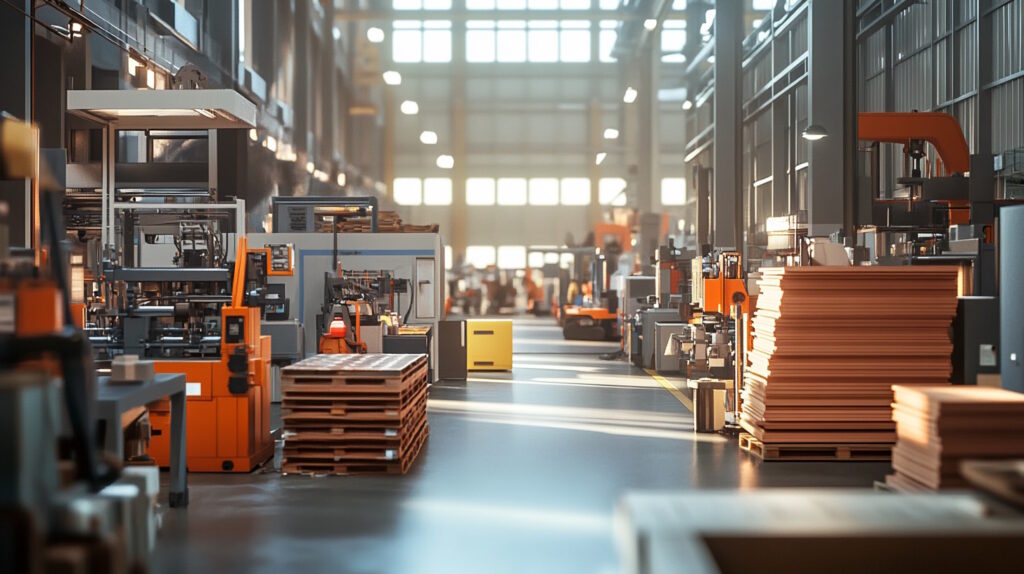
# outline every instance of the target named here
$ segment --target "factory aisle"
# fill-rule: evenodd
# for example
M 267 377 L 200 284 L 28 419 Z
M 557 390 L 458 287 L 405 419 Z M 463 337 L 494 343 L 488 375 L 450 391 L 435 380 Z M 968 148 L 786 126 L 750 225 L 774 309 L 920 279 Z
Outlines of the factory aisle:
M 689 429 L 693 419 L 679 401 L 648 375 L 623 363 L 602 361 L 596 355 L 617 348 L 617 344 L 564 341 L 552 319 L 516 319 L 516 353 L 513 373 L 473 374 L 466 383 L 441 383 L 430 390 L 430 441 L 410 473 L 403 477 L 282 477 L 269 469 L 259 475 L 190 475 L 191 507 L 165 514 L 155 572 L 566 572 L 615 572 L 616 560 L 611 518 L 616 500 L 626 489 L 743 488 L 757 486 L 869 486 L 887 473 L 887 463 L 778 463 L 758 466 L 736 448 L 735 440 L 716 435 L 696 435 Z

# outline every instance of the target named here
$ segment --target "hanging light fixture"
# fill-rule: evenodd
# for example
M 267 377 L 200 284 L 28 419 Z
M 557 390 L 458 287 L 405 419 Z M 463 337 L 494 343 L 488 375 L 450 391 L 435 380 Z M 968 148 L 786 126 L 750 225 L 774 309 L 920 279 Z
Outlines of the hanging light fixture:
M 828 136 L 828 131 L 823 127 L 817 124 L 811 124 L 802 131 L 801 135 L 805 140 L 813 142 L 818 141 Z

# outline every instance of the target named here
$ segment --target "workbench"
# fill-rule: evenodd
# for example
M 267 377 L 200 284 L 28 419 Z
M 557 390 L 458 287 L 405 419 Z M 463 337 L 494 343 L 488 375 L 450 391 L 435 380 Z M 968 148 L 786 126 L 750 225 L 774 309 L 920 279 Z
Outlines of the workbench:
M 132 383 L 111 383 L 108 376 L 99 376 L 96 405 L 98 419 L 105 421 L 106 429 L 104 443 L 105 449 L 120 457 L 124 456 L 123 432 L 121 426 L 121 415 L 131 409 L 169 397 L 171 409 L 170 466 L 170 485 L 169 502 L 171 507 L 184 507 L 188 505 L 187 469 L 186 464 L 186 379 L 184 374 L 156 374 L 152 381 Z

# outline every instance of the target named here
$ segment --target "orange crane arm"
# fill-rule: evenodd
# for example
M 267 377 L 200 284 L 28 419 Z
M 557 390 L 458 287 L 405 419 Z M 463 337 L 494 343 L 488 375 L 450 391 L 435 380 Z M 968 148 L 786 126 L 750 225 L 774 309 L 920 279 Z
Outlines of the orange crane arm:
M 859 112 L 858 117 L 858 140 L 908 144 L 912 140 L 922 140 L 931 143 L 937 151 L 943 163 L 950 172 L 963 174 L 970 170 L 969 148 L 958 122 L 952 115 L 939 112 Z
M 232 284 L 231 298 L 232 296 L 231 306 L 236 308 L 242 306 L 245 281 L 247 254 L 247 237 L 239 238 L 236 250 L 236 259 Z

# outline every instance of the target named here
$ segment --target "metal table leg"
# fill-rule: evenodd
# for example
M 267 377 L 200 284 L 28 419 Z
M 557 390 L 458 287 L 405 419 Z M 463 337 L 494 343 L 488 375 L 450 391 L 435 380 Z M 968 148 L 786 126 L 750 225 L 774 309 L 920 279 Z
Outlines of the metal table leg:
M 170 396 L 171 410 L 170 465 L 171 480 L 169 502 L 171 507 L 187 507 L 189 502 L 187 480 L 186 449 L 186 393 L 183 391 Z

